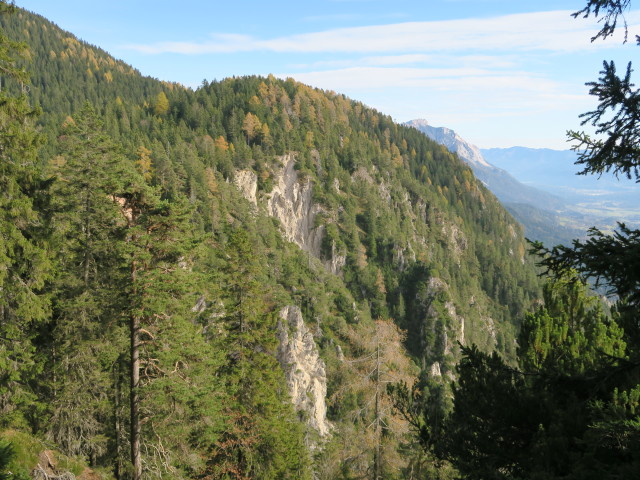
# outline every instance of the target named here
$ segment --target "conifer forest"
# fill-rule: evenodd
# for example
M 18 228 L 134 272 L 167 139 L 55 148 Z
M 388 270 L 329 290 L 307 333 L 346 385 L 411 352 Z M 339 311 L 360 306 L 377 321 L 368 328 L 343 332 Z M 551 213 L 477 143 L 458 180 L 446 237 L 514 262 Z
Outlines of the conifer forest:
M 458 157 L 411 127 L 340 93 L 315 89 L 290 78 L 243 76 L 202 83 L 197 89 L 148 77 L 38 15 L 1 1 L 0 28 L 0 479 L 131 480 L 175 479 L 224 480 L 640 479 L 640 232 L 622 223 L 611 233 L 592 228 L 587 239 L 556 246 L 526 241 L 522 228 Z M 640 181 L 640 91 L 633 83 L 632 67 L 605 61 L 599 79 L 588 83 L 595 108 L 580 119 L 597 129 L 598 137 L 574 130 L 567 133 L 580 153 L 576 171 Z M 584 0 L 575 15 L 601 19 L 596 43 L 627 27 L 622 18 L 631 0 Z

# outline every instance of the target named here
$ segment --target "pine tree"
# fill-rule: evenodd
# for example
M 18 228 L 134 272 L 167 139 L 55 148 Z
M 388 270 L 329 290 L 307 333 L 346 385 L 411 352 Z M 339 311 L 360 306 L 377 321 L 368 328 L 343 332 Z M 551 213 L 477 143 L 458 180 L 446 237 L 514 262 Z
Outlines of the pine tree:
M 595 433 L 592 427 L 603 418 L 598 406 L 608 403 L 615 386 L 628 385 L 629 379 L 624 380 L 628 365 L 625 359 L 628 352 L 621 329 L 614 320 L 603 314 L 597 297 L 590 297 L 587 288 L 574 275 L 550 281 L 545 288 L 545 304 L 534 313 L 525 315 L 519 340 L 519 369 L 508 365 L 499 355 L 482 353 L 475 346 L 462 348 L 464 356 L 457 368 L 458 379 L 454 389 L 454 409 L 445 424 L 445 438 L 438 444 L 431 444 L 442 457 L 451 461 L 467 479 L 497 478 L 590 478 L 586 472 L 597 471 L 602 478 L 615 478 L 634 465 L 626 449 L 628 444 L 634 444 L 633 435 L 613 448 L 594 445 Z
M 196 238 L 191 223 L 192 209 L 182 196 L 162 201 L 159 191 L 149 185 L 117 144 L 106 134 L 93 108 L 86 105 L 67 125 L 62 138 L 63 163 L 56 170 L 59 180 L 56 190 L 59 212 L 55 218 L 61 252 L 51 351 L 56 360 L 51 429 L 54 438 L 68 454 L 85 455 L 93 463 L 111 460 L 116 464 L 118 476 L 131 469 L 135 478 L 170 475 L 178 479 L 182 468 L 198 469 L 198 465 L 177 452 L 190 450 L 196 431 L 206 439 L 215 436 L 219 404 L 215 376 L 210 375 L 219 367 L 218 357 L 205 342 L 199 327 L 192 319 L 198 292 L 203 287 L 191 265 Z M 125 466 L 124 449 L 128 439 L 132 469 Z M 124 396 L 129 392 L 129 419 L 124 416 Z
M 129 306 L 130 368 L 130 426 L 131 460 L 134 480 L 142 479 L 142 459 L 141 454 L 142 436 L 141 389 L 146 378 L 154 378 L 163 374 L 163 365 L 158 364 L 158 359 L 146 354 L 150 351 L 145 346 L 156 341 L 157 331 L 162 329 L 163 321 L 171 321 L 171 304 L 175 294 L 179 295 L 183 286 L 173 280 L 180 269 L 178 264 L 185 251 L 188 242 L 186 216 L 184 210 L 165 201 L 161 201 L 158 195 L 139 178 L 134 177 L 122 196 L 121 210 L 127 221 L 127 264 L 130 273 L 127 290 Z
M 640 183 L 640 89 L 635 89 L 631 79 L 631 62 L 627 67 L 624 77 L 618 77 L 614 62 L 605 62 L 599 81 L 586 83 L 591 87 L 590 94 L 596 96 L 600 102 L 596 109 L 583 114 L 583 125 L 589 123 L 595 127 L 595 138 L 584 132 L 569 131 L 568 138 L 575 141 L 574 149 L 579 152 L 577 164 L 584 166 L 581 174 L 601 174 L 610 172 L 617 176 L 621 175 Z M 544 257 L 541 263 L 549 273 L 562 274 L 572 268 L 589 277 L 593 277 L 610 287 L 612 292 L 637 306 L 640 302 L 640 267 L 640 230 L 632 229 L 620 224 L 617 232 L 611 235 L 605 234 L 595 228 L 591 229 L 588 240 L 584 242 L 576 240 L 571 247 L 559 246 L 549 250 L 538 244 L 534 244 L 534 251 Z M 593 15 L 603 21 L 603 26 L 592 41 L 612 35 L 618 26 L 618 21 L 623 19 L 626 39 L 628 34 L 624 13 L 630 6 L 630 0 L 588 0 L 587 6 L 573 15 L 587 17 Z M 635 38 L 640 46 L 640 34 Z
M 609 399 L 597 403 L 594 410 L 599 417 L 586 442 L 600 461 L 617 465 L 608 473 L 621 475 L 638 468 L 638 463 L 629 456 L 629 450 L 640 445 L 640 435 L 637 393 L 640 389 L 640 331 L 637 320 L 640 304 L 640 231 L 620 223 L 612 235 L 592 227 L 586 241 L 575 240 L 571 246 L 561 245 L 548 249 L 536 242 L 532 250 L 543 258 L 539 263 L 552 275 L 561 276 L 573 268 L 586 277 L 595 278 L 598 285 L 603 284 L 609 288 L 609 292 L 620 299 L 616 307 L 618 324 L 623 328 L 628 350 L 625 356 L 615 355 L 616 364 L 607 375 L 616 380 L 612 385 Z M 611 173 L 640 183 L 640 92 L 631 81 L 632 65 L 628 64 L 624 75 L 618 76 L 614 62 L 604 62 L 599 80 L 586 84 L 599 103 L 595 110 L 582 114 L 583 124 L 591 124 L 595 129 L 595 136 L 579 131 L 570 131 L 567 137 L 575 142 L 574 147 L 579 153 L 577 164 L 583 166 L 582 174 L 597 174 Z M 625 43 L 628 37 L 628 28 L 624 15 L 631 5 L 631 0 L 588 0 L 586 6 L 573 16 L 597 17 L 603 26 L 591 40 L 605 39 L 611 35 L 623 24 Z M 636 42 L 640 47 L 640 35 L 636 35 Z

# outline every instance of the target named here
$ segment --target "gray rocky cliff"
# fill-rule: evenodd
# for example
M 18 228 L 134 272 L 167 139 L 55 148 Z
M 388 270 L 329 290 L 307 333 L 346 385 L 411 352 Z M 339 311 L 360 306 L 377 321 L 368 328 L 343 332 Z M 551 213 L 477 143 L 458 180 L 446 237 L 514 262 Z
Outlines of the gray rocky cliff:
M 251 170 L 237 170 L 234 175 L 234 182 L 245 198 L 255 205 L 257 205 L 257 175 Z
M 273 188 L 268 198 L 267 205 L 268 214 L 280 220 L 285 238 L 295 243 L 303 250 L 319 258 L 324 230 L 323 226 L 315 227 L 316 216 L 322 209 L 312 201 L 313 185 L 308 181 L 300 181 L 295 166 L 295 159 L 293 155 L 285 155 L 283 159 L 283 169 L 275 175 Z
M 305 412 L 306 424 L 317 432 L 322 437 L 329 436 L 332 426 L 326 417 L 326 402 L 327 384 L 325 364 L 319 355 L 318 349 L 312 334 L 305 324 L 300 309 L 295 306 L 286 306 L 279 312 L 278 333 L 279 344 L 277 357 L 284 371 L 292 401 L 297 411 Z
M 283 236 L 316 258 L 321 259 L 321 251 L 325 230 L 323 225 L 316 226 L 316 216 L 323 211 L 321 206 L 313 202 L 313 185 L 311 181 L 305 179 L 301 179 L 295 167 L 296 159 L 294 153 L 280 157 L 282 167 L 274 172 L 273 178 L 274 182 L 272 190 L 266 197 L 266 210 L 267 214 L 279 220 L 281 225 Z M 257 176 L 252 170 L 237 170 L 233 181 L 245 198 L 255 205 L 258 205 Z M 327 270 L 334 274 L 339 275 L 346 262 L 346 257 L 343 253 L 337 252 L 333 244 L 330 257 L 322 260 Z

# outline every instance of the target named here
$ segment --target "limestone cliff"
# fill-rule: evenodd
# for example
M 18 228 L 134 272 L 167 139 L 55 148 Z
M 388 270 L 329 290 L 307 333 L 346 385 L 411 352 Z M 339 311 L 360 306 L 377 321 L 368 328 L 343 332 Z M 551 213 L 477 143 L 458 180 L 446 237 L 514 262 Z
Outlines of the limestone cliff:
M 266 197 L 266 208 L 267 214 L 279 220 L 281 224 L 284 237 L 318 259 L 321 259 L 321 250 L 325 229 L 323 225 L 316 226 L 316 216 L 323 211 L 321 206 L 313 202 L 313 185 L 309 180 L 301 179 L 295 167 L 296 160 L 294 153 L 280 157 L 282 167 L 274 172 L 274 184 L 272 190 Z M 258 205 L 257 176 L 252 170 L 237 170 L 235 174 L 234 182 L 245 198 L 254 204 Z M 328 271 L 339 276 L 346 262 L 346 256 L 336 251 L 333 244 L 330 257 L 324 259 L 324 264 Z
M 245 198 L 255 205 L 257 205 L 257 175 L 251 170 L 239 170 L 235 172 L 234 178 L 234 182 Z
M 274 185 L 267 202 L 267 210 L 270 215 L 278 219 L 281 223 L 285 238 L 295 243 L 303 250 L 319 258 L 324 230 L 323 226 L 315 227 L 316 215 L 321 211 L 320 207 L 312 202 L 313 185 L 308 181 L 300 181 L 295 166 L 295 155 L 286 155 L 282 157 L 283 169 L 275 174 Z
M 311 333 L 305 324 L 300 309 L 295 306 L 286 306 L 280 312 L 280 319 L 278 325 L 278 334 L 279 344 L 277 357 L 285 373 L 292 401 L 296 409 L 305 413 L 307 425 L 314 429 L 322 438 L 330 434 L 331 426 L 326 417 L 326 404 L 325 399 L 327 390 L 325 364 L 319 355 L 317 346 Z

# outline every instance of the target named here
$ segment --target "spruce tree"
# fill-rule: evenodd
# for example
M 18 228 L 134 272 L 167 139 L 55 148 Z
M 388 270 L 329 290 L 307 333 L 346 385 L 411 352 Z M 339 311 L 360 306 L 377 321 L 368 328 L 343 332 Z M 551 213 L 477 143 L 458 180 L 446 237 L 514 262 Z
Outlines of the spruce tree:
M 4 31 L 0 32 L 0 107 L 0 419 L 0 425 L 19 424 L 24 421 L 25 407 L 32 408 L 36 402 L 29 384 L 37 378 L 41 367 L 36 359 L 34 341 L 39 327 L 47 317 L 49 310 L 48 296 L 44 292 L 44 288 L 51 275 L 52 267 L 47 247 L 48 227 L 44 212 L 48 198 L 48 182 L 44 181 L 36 153 L 41 140 L 32 123 L 38 111 L 31 106 L 26 91 L 28 77 L 25 70 L 16 65 L 18 56 L 26 51 L 26 47 L 7 38 Z M 0 15 L 6 15 L 12 9 L 4 2 L 0 2 Z M 22 92 L 16 96 L 11 96 L 9 88 Z
M 137 171 L 133 151 L 128 159 L 123 148 L 107 135 L 93 107 L 86 104 L 79 113 L 67 121 L 61 139 L 61 157 L 57 158 L 56 211 L 54 218 L 60 251 L 59 274 L 56 280 L 52 340 L 48 348 L 55 360 L 52 375 L 52 419 L 49 429 L 56 442 L 69 454 L 86 456 L 93 463 L 113 462 L 119 476 L 131 471 L 134 478 L 172 476 L 177 479 L 187 470 L 197 471 L 199 464 L 180 454 L 216 435 L 218 422 L 219 388 L 213 375 L 219 364 L 216 353 L 206 344 L 199 325 L 194 322 L 192 309 L 204 285 L 193 267 L 194 248 L 198 241 L 191 222 L 192 209 L 184 197 L 177 195 L 170 201 L 162 198 L 161 191 L 149 185 L 143 175 Z M 206 437 L 194 442 L 196 432 Z M 127 442 L 131 448 L 128 457 L 124 452 Z M 125 408 L 127 392 L 129 396 L 129 409 Z
M 84 455 L 94 463 L 107 453 L 107 439 L 115 437 L 112 420 L 118 400 L 114 396 L 118 390 L 115 384 L 119 379 L 125 337 L 121 316 L 126 303 L 123 287 L 126 275 L 122 268 L 126 227 L 119 200 L 127 168 L 122 150 L 105 133 L 96 112 L 88 103 L 82 110 L 66 123 L 61 140 L 61 158 L 53 170 L 57 180 L 54 189 L 54 221 L 58 259 L 53 315 L 47 347 L 51 359 L 50 368 L 52 418 L 48 426 L 49 432 L 67 454 Z
M 598 416 L 588 438 L 589 448 L 597 455 L 619 464 L 617 474 L 624 475 L 630 469 L 639 469 L 638 464 L 628 453 L 640 445 L 640 420 L 638 415 L 640 384 L 640 329 L 638 325 L 640 302 L 640 230 L 620 223 L 616 231 L 611 234 L 592 228 L 586 241 L 575 240 L 571 246 L 560 245 L 549 249 L 538 243 L 534 244 L 533 251 L 544 258 L 539 262 L 550 274 L 560 276 L 573 268 L 586 277 L 597 279 L 595 284 L 607 286 L 610 293 L 619 299 L 615 309 L 617 322 L 623 329 L 629 352 L 624 356 L 615 356 L 616 365 L 606 374 L 617 381 L 612 385 L 609 399 L 596 403 L 594 410 Z M 579 155 L 577 163 L 584 168 L 580 173 L 601 175 L 610 173 L 640 183 L 640 91 L 632 82 L 632 65 L 630 61 L 622 75 L 618 75 L 615 63 L 605 61 L 598 80 L 586 84 L 599 103 L 595 109 L 582 115 L 582 125 L 591 124 L 596 134 L 591 135 L 582 131 L 570 131 L 568 135 Z M 597 17 L 603 26 L 591 40 L 605 39 L 622 27 L 626 43 L 629 34 L 625 14 L 631 6 L 631 0 L 588 0 L 586 6 L 573 16 Z M 640 47 L 640 35 L 636 35 L 635 40 Z

